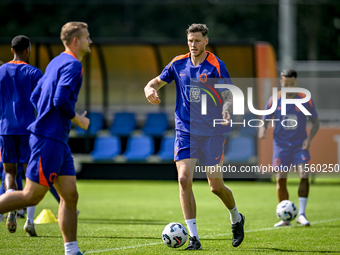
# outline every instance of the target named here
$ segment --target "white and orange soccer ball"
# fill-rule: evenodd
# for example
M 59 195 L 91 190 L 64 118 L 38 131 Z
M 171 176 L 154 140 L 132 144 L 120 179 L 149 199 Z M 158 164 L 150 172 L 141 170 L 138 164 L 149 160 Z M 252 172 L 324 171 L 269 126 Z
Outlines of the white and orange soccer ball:
M 180 223 L 176 222 L 172 222 L 165 226 L 165 227 L 162 233 L 162 237 L 163 241 L 168 247 L 175 248 L 182 247 L 180 246 L 184 245 L 187 240 L 188 236 L 188 233 L 185 227 Z

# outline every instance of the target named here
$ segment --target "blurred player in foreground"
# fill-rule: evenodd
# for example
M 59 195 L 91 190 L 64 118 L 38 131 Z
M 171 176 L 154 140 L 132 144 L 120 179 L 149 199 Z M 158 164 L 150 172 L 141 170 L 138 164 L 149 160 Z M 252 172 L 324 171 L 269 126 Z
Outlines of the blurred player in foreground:
M 181 205 L 185 220 L 189 230 L 189 244 L 186 250 L 197 250 L 202 248 L 196 228 L 196 205 L 192 187 L 194 167 L 198 158 L 202 165 L 219 167 L 223 165 L 225 139 L 223 134 L 231 131 L 229 124 L 231 118 L 229 114 L 232 110 L 232 96 L 229 90 L 223 89 L 215 90 L 210 78 L 220 79 L 225 83 L 231 84 L 230 77 L 224 63 L 213 54 L 205 50 L 208 43 L 208 29 L 205 24 L 192 24 L 187 30 L 187 41 L 190 53 L 175 57 L 165 68 L 159 76 L 151 80 L 144 89 L 147 100 L 152 104 L 159 104 L 160 100 L 157 91 L 166 84 L 175 80 L 177 93 L 177 99 L 175 113 L 176 130 L 175 151 L 175 159 L 178 172 Z M 236 247 L 240 245 L 244 237 L 244 216 L 239 214 L 231 190 L 224 184 L 222 172 L 212 174 L 207 172 L 208 181 L 212 192 L 217 195 L 229 211 L 233 234 L 232 245 Z M 201 115 L 201 101 L 203 97 L 207 98 L 208 115 Z M 224 125 L 213 126 L 213 119 L 224 119 Z M 216 106 L 210 95 L 212 94 L 222 99 Z
M 278 97 L 277 108 L 273 114 L 264 116 L 264 119 L 279 119 L 281 124 L 282 120 L 290 121 L 285 126 L 277 124 L 274 130 L 273 153 L 273 167 L 285 167 L 289 169 L 291 165 L 299 172 L 300 182 L 298 191 L 299 201 L 299 211 L 297 219 L 297 223 L 303 226 L 309 226 L 310 222 L 306 219 L 305 210 L 307 205 L 309 190 L 309 174 L 305 169 L 310 160 L 310 156 L 309 149 L 313 138 L 316 134 L 319 128 L 319 122 L 314 103 L 311 98 L 308 102 L 302 104 L 311 114 L 308 119 L 312 122 L 312 127 L 308 136 L 306 130 L 307 117 L 302 111 L 293 104 L 287 104 L 286 109 L 286 115 L 281 115 L 281 91 L 278 91 Z M 279 202 L 289 199 L 287 187 L 287 172 L 282 171 L 277 173 L 276 181 L 277 187 L 277 194 Z M 286 69 L 281 72 L 281 87 L 296 87 L 297 83 L 297 72 L 290 69 Z M 265 138 L 266 131 L 269 121 L 265 121 L 265 124 L 259 130 L 259 138 Z M 287 98 L 297 99 L 306 97 L 304 94 L 296 93 L 287 93 Z M 282 220 L 274 225 L 275 227 L 286 226 L 291 226 L 290 222 L 286 222 Z M 265 110 L 271 108 L 272 103 L 272 97 L 268 100 Z
M 77 242 L 77 210 L 78 194 L 76 184 L 76 174 L 70 149 L 67 143 L 72 121 L 85 130 L 89 127 L 89 119 L 85 117 L 86 112 L 80 115 L 74 111 L 83 78 L 83 71 L 81 61 L 86 54 L 90 53 L 90 46 L 92 42 L 87 28 L 87 24 L 82 22 L 69 22 L 61 28 L 61 39 L 66 50 L 48 64 L 44 75 L 39 82 L 31 97 L 31 101 L 37 110 L 37 118 L 28 128 L 31 132 L 30 139 L 31 155 L 26 174 L 26 185 L 23 191 L 10 192 L 0 196 L 0 213 L 24 207 L 38 204 L 53 184 L 60 196 L 60 203 L 58 215 L 60 228 L 63 236 L 66 255 L 76 255 L 81 254 Z
M 28 125 L 32 123 L 34 119 L 34 109 L 30 101 L 30 97 L 33 90 L 42 76 L 42 72 L 39 69 L 28 64 L 31 51 L 31 46 L 29 38 L 23 35 L 20 35 L 13 38 L 11 45 L 14 56 L 13 60 L 0 66 L 0 93 L 2 106 L 0 110 L 0 145 L 1 149 L 0 160 L 2 162 L 5 173 L 4 180 L 4 185 L 6 193 L 12 192 L 18 189 L 16 181 L 17 169 L 17 164 L 22 163 L 25 171 L 30 157 L 29 136 Z M 35 207 L 27 207 L 27 220 L 24 229 L 28 236 L 37 236 L 33 222 Z M 8 213 L 6 226 L 10 233 L 15 233 L 17 226 L 17 209 Z
M 18 165 L 17 163 L 17 172 L 16 181 L 18 189 L 18 190 L 22 190 L 23 188 L 22 176 L 24 171 L 24 169 L 23 164 L 19 163 Z M 2 163 L 0 163 L 0 173 L 2 173 L 2 177 L 1 178 L 2 180 L 0 188 L 0 195 L 4 194 L 5 192 L 4 184 L 5 182 L 5 172 L 3 169 Z M 51 186 L 50 191 L 59 204 L 60 202 L 60 198 L 57 192 L 54 187 L 55 186 Z M 25 218 L 25 209 L 20 209 L 18 210 L 17 211 L 17 218 Z M 4 215 L 0 214 L 0 222 L 3 222 L 3 216 Z M 33 212 L 32 217 L 33 219 L 34 213 L 34 212 Z
M 18 190 L 22 190 L 23 189 L 22 182 L 23 168 L 23 164 L 17 164 L 17 170 L 16 181 Z M 1 183 L 0 190 L 0 195 L 4 194 L 6 192 L 5 189 L 4 185 L 5 181 L 5 175 L 6 177 L 5 171 L 4 171 L 2 162 L 0 162 Z M 24 209 L 21 209 L 17 210 L 17 218 L 25 218 L 25 211 Z M 4 222 L 4 215 L 0 214 L 0 222 Z

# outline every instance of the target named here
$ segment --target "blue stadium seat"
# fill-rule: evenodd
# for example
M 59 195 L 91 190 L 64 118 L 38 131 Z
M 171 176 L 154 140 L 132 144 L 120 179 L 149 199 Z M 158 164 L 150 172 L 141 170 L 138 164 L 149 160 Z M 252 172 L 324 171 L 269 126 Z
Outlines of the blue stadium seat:
M 87 133 L 91 135 L 96 135 L 96 133 L 104 128 L 104 117 L 102 113 L 98 112 L 91 112 L 87 114 L 86 117 L 90 119 L 90 124 L 88 128 L 88 130 L 84 130 L 78 126 L 77 125 L 75 129 L 78 135 L 84 135 Z
M 159 113 L 149 113 L 147 116 L 145 124 L 142 129 L 143 132 L 147 135 L 156 136 L 160 137 L 169 127 L 169 122 L 165 113 L 161 112 Z
M 113 160 L 113 157 L 121 153 L 121 145 L 120 138 L 116 136 L 110 136 L 106 137 L 97 137 L 95 140 L 94 145 L 94 149 L 90 154 L 95 161 L 106 160 Z
M 118 112 L 120 113 L 116 113 L 112 124 L 109 128 L 109 131 L 113 134 L 115 134 L 121 136 L 126 136 L 130 135 L 130 133 L 136 129 L 137 125 L 136 121 L 135 116 L 133 113 L 125 112 Z
M 161 160 L 166 161 L 173 161 L 174 159 L 174 146 L 175 136 L 171 136 L 167 137 L 163 137 L 161 141 L 159 153 L 158 151 L 157 155 Z
M 147 157 L 153 154 L 154 152 L 154 142 L 152 138 L 148 136 L 142 136 L 130 137 L 127 142 L 127 150 L 122 154 L 126 157 L 127 161 L 145 161 Z
M 228 146 L 228 150 L 226 154 L 227 161 L 230 162 L 238 163 L 247 162 L 251 159 L 251 157 L 255 156 L 255 142 L 253 138 L 248 136 L 240 136 L 236 137 L 230 137 L 229 140 Z

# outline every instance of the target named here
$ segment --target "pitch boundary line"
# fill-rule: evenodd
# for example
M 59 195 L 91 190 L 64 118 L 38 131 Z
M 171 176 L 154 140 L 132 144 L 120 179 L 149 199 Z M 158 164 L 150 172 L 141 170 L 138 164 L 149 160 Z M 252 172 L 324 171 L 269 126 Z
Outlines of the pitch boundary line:
M 150 243 L 137 245 L 121 247 L 113 248 L 102 250 L 87 251 L 86 254 L 95 253 L 99 253 L 111 251 L 118 250 L 132 249 L 146 246 L 150 246 L 155 245 L 162 244 L 162 242 L 157 242 L 153 243 Z M 273 230 L 277 230 L 286 228 L 287 227 L 282 228 L 278 227 L 269 227 L 271 228 L 266 228 L 250 230 L 246 230 L 245 233 L 257 232 L 264 231 Z M 325 220 L 319 221 L 311 222 L 311 225 L 325 223 L 329 222 L 340 221 L 340 218 L 336 218 L 334 219 Z M 233 233 L 222 233 L 224 234 L 219 234 L 203 236 L 200 238 L 207 238 L 221 236 L 231 235 Z M 299 225 L 295 226 L 290 226 L 293 227 L 302 227 Z

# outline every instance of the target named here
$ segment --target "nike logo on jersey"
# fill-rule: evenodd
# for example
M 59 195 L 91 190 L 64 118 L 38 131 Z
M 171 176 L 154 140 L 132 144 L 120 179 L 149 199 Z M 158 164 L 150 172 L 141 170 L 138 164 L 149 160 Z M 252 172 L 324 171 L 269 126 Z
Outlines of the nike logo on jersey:
M 219 159 L 221 155 L 217 157 L 216 156 L 215 160 L 218 160 L 218 157 Z
M 180 73 L 179 76 L 183 76 L 187 74 L 184 73 Z

